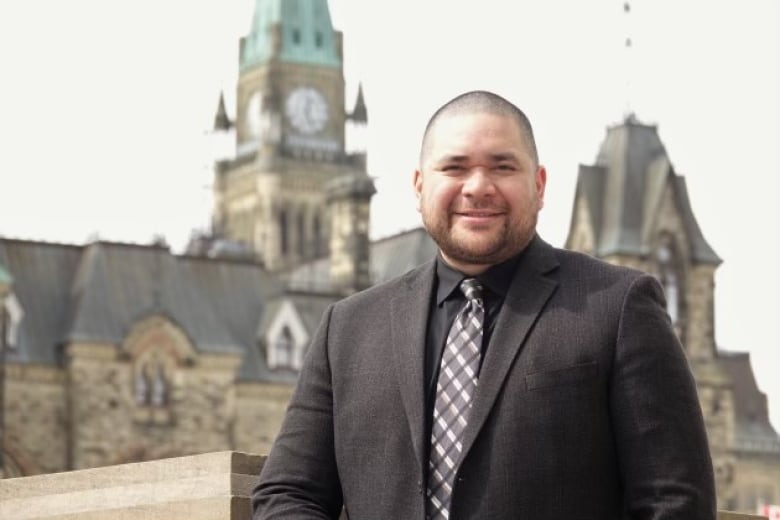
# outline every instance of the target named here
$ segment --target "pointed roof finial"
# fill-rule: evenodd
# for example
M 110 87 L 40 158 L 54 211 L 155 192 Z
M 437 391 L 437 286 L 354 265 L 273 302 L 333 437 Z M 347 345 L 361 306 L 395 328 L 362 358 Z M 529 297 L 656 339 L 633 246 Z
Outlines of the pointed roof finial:
M 362 87 L 362 83 L 359 83 L 357 96 L 353 111 L 351 112 L 350 117 L 351 120 L 357 122 L 366 123 L 368 122 L 367 109 L 364 99 L 363 91 Z
M 631 103 L 631 82 L 633 73 L 631 49 L 633 45 L 630 14 L 632 9 L 629 1 L 623 2 L 623 12 L 625 16 L 624 60 L 625 90 L 625 101 L 624 114 L 626 118 L 633 114 Z
M 233 125 L 232 121 L 229 118 L 226 111 L 223 92 L 221 90 L 218 104 L 218 108 L 215 116 L 214 123 L 214 131 L 225 131 L 230 129 Z

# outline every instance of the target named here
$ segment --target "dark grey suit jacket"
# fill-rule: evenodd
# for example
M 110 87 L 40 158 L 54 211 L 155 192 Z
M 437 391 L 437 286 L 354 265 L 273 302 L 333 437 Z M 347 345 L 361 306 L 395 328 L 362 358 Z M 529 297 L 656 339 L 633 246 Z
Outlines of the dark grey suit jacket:
M 499 316 L 483 363 L 464 442 L 463 456 L 453 492 L 452 519 L 604 520 L 640 519 L 714 520 L 716 514 L 712 467 L 700 408 L 689 366 L 665 311 L 662 290 L 653 277 L 550 246 L 537 237 L 523 254 Z M 337 518 L 343 504 L 351 520 L 420 519 L 425 517 L 426 450 L 423 377 L 426 326 L 435 268 L 430 262 L 400 278 L 342 300 L 328 309 L 314 338 L 282 428 L 271 451 L 254 494 L 255 518 Z

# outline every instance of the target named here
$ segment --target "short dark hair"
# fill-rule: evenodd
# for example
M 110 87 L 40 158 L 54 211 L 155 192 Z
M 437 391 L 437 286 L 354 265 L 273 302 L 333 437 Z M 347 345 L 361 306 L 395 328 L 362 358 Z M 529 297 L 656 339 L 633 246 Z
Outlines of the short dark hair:
M 538 153 L 531 123 L 523 111 L 506 99 L 492 92 L 481 90 L 476 90 L 461 94 L 447 102 L 434 113 L 426 125 L 422 140 L 420 154 L 420 165 L 422 166 L 427 149 L 430 133 L 438 120 L 446 115 L 476 113 L 488 113 L 512 118 L 518 125 L 526 141 L 533 160 L 538 164 Z

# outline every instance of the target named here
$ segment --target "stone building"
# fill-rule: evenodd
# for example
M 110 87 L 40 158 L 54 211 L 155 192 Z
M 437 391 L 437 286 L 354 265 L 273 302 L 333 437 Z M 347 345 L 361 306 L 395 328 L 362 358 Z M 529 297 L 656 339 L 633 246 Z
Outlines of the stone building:
M 714 274 L 721 261 L 705 239 L 692 211 L 684 178 L 676 173 L 654 126 L 641 124 L 634 116 L 628 116 L 623 123 L 609 128 L 594 165 L 580 166 L 570 227 L 566 247 L 593 255 L 613 263 L 637 268 L 655 274 L 665 288 L 668 311 L 685 348 L 698 388 L 707 427 L 716 474 L 720 509 L 755 511 L 758 502 L 777 503 L 780 499 L 780 439 L 769 421 L 766 396 L 757 389 L 748 354 L 719 351 L 715 341 L 714 303 Z
M 325 307 L 344 294 L 327 288 L 330 257 L 324 257 L 297 271 L 290 279 L 268 271 L 254 260 L 174 255 L 166 247 L 100 242 L 77 246 L 0 238 L 0 297 L 5 304 L 2 315 L 5 344 L 0 386 L 4 391 L 4 405 L 0 411 L 5 426 L 3 438 L 4 475 L 19 476 L 228 449 L 259 453 L 267 452 L 281 422 L 306 347 Z M 435 255 L 435 246 L 421 229 L 378 240 L 371 245 L 373 282 L 397 276 Z
M 257 0 L 250 33 L 241 40 L 236 104 L 232 118 L 220 95 L 214 131 L 231 142 L 231 152 L 215 164 L 213 232 L 195 238 L 184 255 L 172 254 L 165 245 L 133 245 L 98 241 L 78 246 L 0 238 L 0 296 L 3 300 L 4 371 L 0 371 L 5 475 L 25 475 L 228 449 L 265 453 L 276 434 L 307 346 L 325 307 L 343 295 L 395 277 L 433 257 L 437 249 L 422 227 L 372 242 L 368 239 L 373 182 L 367 173 L 364 134 L 369 114 L 361 88 L 351 109 L 346 110 L 340 33 L 332 28 L 326 1 Z M 698 385 L 717 472 L 720 508 L 753 511 L 758 502 L 780 502 L 780 440 L 768 419 L 766 398 L 755 385 L 748 354 L 719 352 L 714 335 L 714 273 L 721 261 L 703 237 L 689 202 L 684 179 L 675 172 L 655 129 L 631 117 L 609 129 L 593 166 L 581 166 L 566 246 L 620 264 L 637 267 L 658 275 L 666 290 L 669 312 L 686 349 Z

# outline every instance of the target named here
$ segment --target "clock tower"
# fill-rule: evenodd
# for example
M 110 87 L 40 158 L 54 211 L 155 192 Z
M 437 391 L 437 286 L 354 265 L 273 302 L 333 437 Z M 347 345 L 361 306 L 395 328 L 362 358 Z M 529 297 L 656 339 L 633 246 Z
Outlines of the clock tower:
M 365 109 L 360 95 L 361 108 L 357 118 L 345 110 L 345 100 L 341 32 L 333 30 L 327 0 L 256 0 L 250 33 L 239 41 L 239 75 L 236 97 L 235 128 L 236 150 L 234 158 L 218 162 L 215 169 L 215 204 L 213 222 L 215 234 L 251 248 L 266 267 L 272 270 L 289 268 L 328 253 L 333 223 L 325 186 L 342 177 L 367 180 L 365 150 L 348 153 L 345 132 L 346 123 L 366 125 Z

